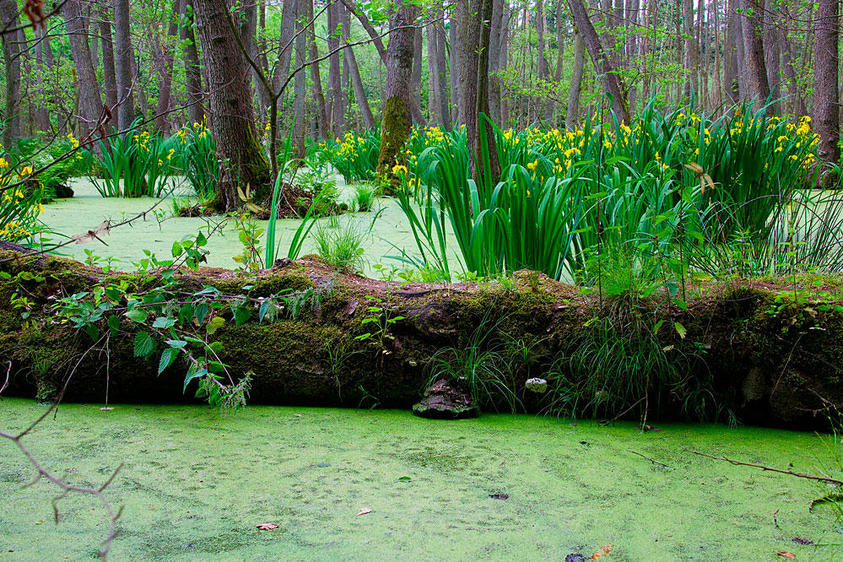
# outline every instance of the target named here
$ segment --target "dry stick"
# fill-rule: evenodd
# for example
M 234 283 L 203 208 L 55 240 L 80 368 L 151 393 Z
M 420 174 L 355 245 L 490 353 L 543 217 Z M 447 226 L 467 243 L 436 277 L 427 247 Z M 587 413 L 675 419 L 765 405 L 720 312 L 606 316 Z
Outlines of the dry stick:
M 684 451 L 715 460 L 724 461 L 737 466 L 746 466 L 760 469 L 766 471 L 789 475 L 801 478 L 829 483 L 843 486 L 843 481 L 827 477 L 808 475 L 791 471 L 779 469 L 755 463 L 751 463 L 734 460 L 723 456 L 719 457 L 698 451 L 692 450 L 685 448 Z
M 638 452 L 633 450 L 629 450 L 629 452 L 639 456 L 645 459 L 650 461 L 651 463 L 659 465 L 666 468 L 672 469 L 673 467 L 659 461 L 657 461 Z

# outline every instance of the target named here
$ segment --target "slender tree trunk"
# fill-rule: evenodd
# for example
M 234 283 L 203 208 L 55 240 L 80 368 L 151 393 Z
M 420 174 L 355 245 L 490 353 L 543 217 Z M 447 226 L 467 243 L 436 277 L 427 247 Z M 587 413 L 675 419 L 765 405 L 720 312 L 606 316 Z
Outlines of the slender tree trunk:
M 328 26 L 327 47 L 330 53 L 329 59 L 329 96 L 330 102 L 328 108 L 331 136 L 338 136 L 343 134 L 345 129 L 344 122 L 346 111 L 346 105 L 342 86 L 339 49 L 342 33 L 342 26 L 339 2 L 332 2 L 327 6 Z
M 442 126 L 444 118 L 441 112 L 442 107 L 441 100 L 442 90 L 440 82 L 440 75 L 438 67 L 439 56 L 438 49 L 437 31 L 435 21 L 438 16 L 438 11 L 434 7 L 432 14 L 427 23 L 427 45 L 428 79 L 428 108 L 429 120 L 432 125 Z
M 553 105 L 551 100 L 542 98 L 547 98 L 546 93 L 550 76 L 549 67 L 545 56 L 546 46 L 546 20 L 543 0 L 536 0 L 536 26 L 538 46 L 538 68 L 537 75 L 540 85 L 539 92 L 539 96 L 536 100 L 537 108 L 537 116 L 547 124 L 552 120 L 553 110 Z
M 411 98 L 411 86 L 414 52 L 415 30 L 412 26 L 418 14 L 418 7 L 408 0 L 398 0 L 389 23 L 391 30 L 395 30 L 390 36 L 387 50 L 386 65 L 387 73 L 381 132 L 381 143 L 377 171 L 379 176 L 394 179 L 392 169 L 396 162 L 404 162 L 403 150 L 409 133 L 411 122 L 410 102 Z
M 582 0 L 567 0 L 573 19 L 589 53 L 595 68 L 596 73 L 601 76 L 606 92 L 612 96 L 612 107 L 618 119 L 630 123 L 625 90 L 619 74 L 615 71 L 604 50 L 596 31 L 587 14 Z
M 746 10 L 746 14 L 743 18 L 744 42 L 746 69 L 746 74 L 748 89 L 746 97 L 755 99 L 758 104 L 765 104 L 770 95 L 770 89 L 765 66 L 765 58 L 763 46 L 763 0 L 743 0 L 743 5 Z M 772 107 L 768 107 L 768 112 L 772 113 Z
M 307 73 L 302 70 L 297 73 L 294 78 L 294 93 L 293 108 L 294 114 L 293 137 L 293 144 L 297 158 L 303 158 L 305 154 L 305 143 L 307 128 L 306 97 Z M 294 33 L 297 33 L 295 40 L 295 64 L 298 68 L 307 58 L 307 34 L 302 31 L 304 23 L 302 12 L 306 10 L 302 5 L 312 0 L 285 0 L 284 10 L 292 13 L 291 20 L 295 23 Z M 280 88 L 280 82 L 276 88 Z M 294 36 L 292 31 L 290 37 Z
M 50 97 L 47 84 L 49 80 L 49 73 L 51 69 L 45 66 L 43 52 L 46 29 L 35 30 L 35 38 L 42 43 L 35 46 L 35 61 L 39 94 L 39 101 L 38 106 L 35 110 L 35 124 L 38 130 L 42 132 L 50 131 L 51 126 L 49 108 Z
M 839 138 L 840 134 L 838 102 L 839 98 L 838 73 L 839 6 L 837 0 L 819 0 L 814 26 L 814 38 L 815 52 L 813 117 L 815 130 L 820 136 L 820 142 L 817 148 L 817 156 L 826 163 L 838 164 L 840 157 Z
M 78 121 L 77 134 L 80 139 L 85 140 L 95 128 L 102 112 L 102 104 L 100 90 L 90 53 L 88 35 L 82 15 L 82 5 L 81 0 L 67 0 L 62 8 L 69 37 L 70 46 L 75 66 L 79 97 L 78 108 L 76 116 Z
M 691 93 L 699 89 L 696 79 L 699 71 L 699 54 L 697 42 L 694 39 L 694 15 L 693 0 L 683 0 L 683 15 L 682 19 L 683 23 L 684 45 L 684 64 L 686 76 L 684 82 L 684 97 L 690 100 Z
M 117 106 L 118 99 L 116 77 L 116 72 L 112 34 L 112 19 L 107 2 L 100 5 L 100 15 L 99 32 L 101 37 L 102 47 L 103 71 L 103 78 L 106 102 L 111 111 Z M 119 122 L 114 123 L 119 130 L 120 127 Z M 112 119 L 117 120 L 116 113 Z
M 352 48 L 348 47 L 343 50 L 344 56 L 344 67 L 348 69 L 349 77 L 360 112 L 363 123 L 366 129 L 374 130 L 376 125 L 367 97 L 354 53 Z M 349 27 L 344 27 L 343 44 L 347 46 L 349 42 Z
M 585 44 L 581 34 L 576 31 L 575 40 L 574 65 L 568 94 L 566 120 L 566 129 L 573 130 L 579 123 L 579 112 L 581 85 L 584 72 L 585 50 Z
M 413 68 L 411 84 L 411 89 L 412 99 L 419 108 L 421 108 L 420 99 L 422 75 L 423 53 L 423 31 L 421 26 L 416 28 L 414 38 L 414 47 Z
M 134 120 L 134 77 L 132 56 L 133 52 L 131 42 L 129 0 L 113 0 L 115 39 L 115 58 L 116 80 L 118 99 L 118 119 L 121 129 L 127 129 Z
M 2 145 L 8 149 L 13 149 L 21 134 L 21 123 L 20 116 L 21 106 L 20 101 L 21 73 L 21 52 L 19 35 L 18 31 L 7 31 L 0 35 L 3 49 L 6 89 L 5 94 L 5 105 L 2 117 Z M 4 30 L 17 28 L 20 24 L 18 14 L 17 3 L 13 0 L 0 0 L 0 24 Z
M 270 169 L 262 148 L 259 144 L 249 86 L 249 67 L 235 35 L 237 31 L 231 22 L 226 0 L 195 0 L 194 4 L 202 47 L 208 71 L 210 96 L 210 108 L 214 119 L 213 132 L 219 156 L 226 164 L 226 176 L 221 183 L 214 206 L 220 210 L 230 211 L 242 205 L 238 195 L 238 188 L 245 192 L 250 189 L 254 201 L 260 203 L 269 197 Z
M 459 101 L 461 98 L 460 89 L 460 84 L 458 79 L 460 64 L 460 50 L 458 47 L 456 32 L 457 26 L 455 20 L 457 9 L 453 7 L 450 14 L 449 37 L 449 43 L 450 47 L 449 54 L 450 73 L 451 101 L 453 120 L 456 124 L 463 124 L 463 113 L 460 107 Z
M 786 15 L 780 13 L 780 27 L 778 35 L 779 47 L 782 57 L 782 65 L 788 94 L 791 102 L 792 112 L 797 116 L 802 116 L 807 114 L 804 98 L 801 89 L 799 85 L 792 54 L 793 49 L 789 39 L 789 28 Z
M 174 57 L 173 48 L 168 44 L 178 35 L 178 8 L 180 0 L 174 0 L 173 11 L 167 32 L 166 43 L 162 45 L 159 51 L 160 62 L 159 83 L 159 95 L 155 117 L 155 125 L 158 130 L 168 134 L 169 110 L 171 106 L 171 97 Z
M 183 22 L 180 28 L 180 39 L 183 50 L 182 58 L 184 63 L 187 98 L 188 119 L 190 123 L 200 123 L 204 121 L 205 112 L 203 100 L 202 77 L 194 30 L 194 26 L 192 0 L 180 0 L 180 7 L 179 12 L 183 17 Z
M 764 12 L 762 18 L 763 25 L 762 44 L 764 52 L 764 63 L 771 97 L 776 101 L 780 96 L 780 84 L 781 80 L 780 61 L 780 57 L 778 33 L 774 14 L 778 0 L 763 0 L 764 8 Z M 778 100 L 772 106 L 772 110 L 775 114 L 780 112 Z

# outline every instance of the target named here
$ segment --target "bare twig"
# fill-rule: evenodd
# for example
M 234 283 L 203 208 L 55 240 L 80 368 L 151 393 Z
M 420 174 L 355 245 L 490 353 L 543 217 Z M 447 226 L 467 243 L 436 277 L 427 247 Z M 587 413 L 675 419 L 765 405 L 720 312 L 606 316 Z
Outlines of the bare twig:
M 686 448 L 685 451 L 697 455 L 715 460 L 723 461 L 738 466 L 744 466 L 756 468 L 763 470 L 811 480 L 829 483 L 843 486 L 843 481 L 828 477 L 808 475 L 792 471 L 779 469 L 759 464 L 739 461 L 722 456 L 719 457 L 698 451 L 692 450 Z
M 652 463 L 661 466 L 665 468 L 672 469 L 673 467 L 649 457 L 646 456 L 641 453 L 638 452 L 633 450 L 629 450 L 629 452 L 648 460 Z

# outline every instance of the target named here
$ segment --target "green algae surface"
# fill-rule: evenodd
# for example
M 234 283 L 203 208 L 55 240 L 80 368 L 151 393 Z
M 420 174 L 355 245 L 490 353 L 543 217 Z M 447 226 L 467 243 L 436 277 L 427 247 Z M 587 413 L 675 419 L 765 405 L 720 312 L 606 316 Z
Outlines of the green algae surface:
M 828 512 L 808 506 L 823 490 L 806 480 L 710 460 L 686 452 L 684 448 L 810 473 L 832 468 L 827 437 L 767 429 L 667 424 L 645 434 L 626 422 L 604 427 L 596 423 L 510 415 L 486 415 L 474 420 L 434 421 L 415 418 L 409 412 L 302 408 L 253 407 L 227 414 L 207 407 L 114 405 L 110 412 L 98 405 L 63 405 L 55 419 L 49 418 L 25 441 L 46 466 L 76 485 L 97 485 L 121 463 L 125 465 L 107 493 L 124 510 L 111 559 L 315 560 L 424 559 L 563 560 L 568 553 L 581 552 L 588 557 L 602 545 L 613 544 L 612 554 L 600 560 L 782 560 L 776 552 L 791 551 L 803 560 L 833 560 L 843 553 L 834 543 L 843 543 Z M 0 441 L 0 560 L 91 559 L 107 531 L 105 512 L 90 498 L 72 497 L 61 501 L 61 522 L 55 527 L 50 500 L 56 491 L 44 482 L 23 489 L 33 472 L 12 443 Z M 0 430 L 20 429 L 45 408 L 29 400 L 7 399 L 0 402 Z M 277 530 L 260 531 L 257 524 L 277 523 Z M 793 538 L 809 539 L 821 546 L 799 545 Z M 669 466 L 656 464 L 632 451 Z
M 172 201 L 160 201 L 156 211 L 128 226 L 119 227 L 100 237 L 102 241 L 65 246 L 59 251 L 73 259 L 86 260 L 86 249 L 100 258 L 99 265 L 105 265 L 108 258 L 113 258 L 112 268 L 121 271 L 135 271 L 134 263 L 145 257 L 144 250 L 152 251 L 160 259 L 170 259 L 172 242 L 195 236 L 201 229 L 206 234 L 213 229 L 206 248 L 210 253 L 207 257 L 207 266 L 235 269 L 239 265 L 232 259 L 244 251 L 233 220 L 219 227 L 225 217 L 174 217 Z M 318 223 L 328 230 L 349 227 L 364 235 L 363 273 L 370 276 L 377 273 L 373 266 L 380 263 L 388 268 L 404 269 L 405 264 L 396 258 L 404 252 L 409 259 L 421 259 L 409 224 L 395 200 L 381 197 L 377 199 L 374 211 L 345 213 L 332 220 L 328 218 L 319 219 Z M 104 221 L 120 222 L 148 210 L 161 200 L 149 197 L 131 198 L 102 198 L 89 180 L 76 177 L 69 182 L 75 193 L 75 197 L 57 200 L 47 205 L 41 219 L 48 230 L 70 236 L 94 229 Z M 276 239 L 280 257 L 286 256 L 290 244 L 301 221 L 297 219 L 279 219 L 276 226 Z M 354 186 L 345 184 L 340 175 L 336 179 L 341 201 L 351 202 Z M 317 246 L 311 235 L 303 243 L 302 254 L 315 253 Z M 448 227 L 448 234 L 454 245 L 448 254 L 453 266 L 457 263 L 456 244 Z M 186 199 L 191 192 L 183 186 L 175 189 L 175 196 Z M 56 242 L 64 239 L 49 234 L 46 240 Z M 267 229 L 268 221 L 256 221 L 260 228 Z

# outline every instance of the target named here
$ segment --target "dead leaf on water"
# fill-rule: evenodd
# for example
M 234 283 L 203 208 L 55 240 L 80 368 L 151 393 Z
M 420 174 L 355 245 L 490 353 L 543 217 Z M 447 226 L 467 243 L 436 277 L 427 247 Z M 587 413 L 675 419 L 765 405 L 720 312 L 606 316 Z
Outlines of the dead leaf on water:
M 362 508 L 357 515 L 357 516 L 364 515 L 370 513 L 371 513 L 372 510 L 367 508 Z
M 777 555 L 785 558 L 792 559 L 796 559 L 796 555 L 794 553 L 790 552 L 783 551 L 781 552 L 777 552 Z
M 275 529 L 279 527 L 277 524 L 271 523 L 261 523 L 263 524 L 258 524 L 256 527 L 260 530 L 271 530 Z

